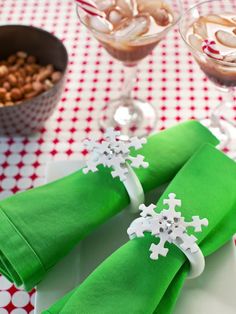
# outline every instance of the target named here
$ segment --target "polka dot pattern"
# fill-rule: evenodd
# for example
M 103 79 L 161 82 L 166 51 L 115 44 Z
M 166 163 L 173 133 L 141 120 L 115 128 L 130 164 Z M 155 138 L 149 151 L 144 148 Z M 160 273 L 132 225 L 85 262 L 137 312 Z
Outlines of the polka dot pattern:
M 43 28 L 56 34 L 65 44 L 69 53 L 69 66 L 67 80 L 63 95 L 57 109 L 40 133 L 27 138 L 18 138 L 0 137 L 0 199 L 3 199 L 15 193 L 44 184 L 45 177 L 45 165 L 47 161 L 62 160 L 73 160 L 84 157 L 86 153 L 81 144 L 82 140 L 91 135 L 102 136 L 97 119 L 98 115 L 109 100 L 117 97 L 124 77 L 122 65 L 109 57 L 101 46 L 96 42 L 79 22 L 76 16 L 73 0 L 29 0 L 9 0 L 0 2 L 0 24 L 30 24 Z M 140 63 L 137 81 L 134 87 L 134 96 L 151 102 L 157 107 L 159 119 L 157 130 L 161 130 L 179 122 L 192 118 L 208 117 L 210 111 L 221 99 L 220 95 L 214 87 L 204 76 L 197 66 L 181 39 L 176 28 L 159 45 L 152 54 Z M 0 314 L 24 314 L 33 313 L 35 296 L 35 290 L 27 294 L 23 289 L 18 289 L 0 274 Z M 224 114 L 232 121 L 236 120 L 236 107 Z M 184 0 L 185 9 L 194 4 L 196 0 Z

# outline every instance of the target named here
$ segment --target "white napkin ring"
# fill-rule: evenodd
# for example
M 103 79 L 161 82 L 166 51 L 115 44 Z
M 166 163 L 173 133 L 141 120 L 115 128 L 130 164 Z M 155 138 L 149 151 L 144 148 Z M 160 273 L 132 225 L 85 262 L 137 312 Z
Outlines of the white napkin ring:
M 186 256 L 190 263 L 190 271 L 188 277 L 190 279 L 196 278 L 204 271 L 205 265 L 205 259 L 201 250 L 196 242 L 197 238 L 194 236 L 187 233 L 187 227 L 193 227 L 195 232 L 202 232 L 202 226 L 208 226 L 208 219 L 200 219 L 199 216 L 193 216 L 191 222 L 186 222 L 184 217 L 178 212 L 175 210 L 176 206 L 181 206 L 181 200 L 176 198 L 176 194 L 170 193 L 168 199 L 164 199 L 163 204 L 168 205 L 169 209 L 164 209 L 159 213 L 155 212 L 156 205 L 151 204 L 148 207 L 143 204 L 138 208 L 141 210 L 141 216 L 133 221 L 127 231 L 130 239 L 137 237 L 143 237 L 145 232 L 150 232 L 154 237 L 159 238 L 159 243 L 157 244 L 152 243 L 150 247 L 151 254 L 150 259 L 157 260 L 161 256 L 166 256 L 169 250 L 165 247 L 165 243 L 167 242 L 175 244 Z
M 104 136 L 104 140 L 100 142 L 96 139 L 84 140 L 84 146 L 90 153 L 86 163 L 86 167 L 82 170 L 86 174 L 90 171 L 94 172 L 98 171 L 97 166 L 102 165 L 105 167 L 112 168 L 111 174 L 113 178 L 118 177 L 123 183 L 127 191 L 130 198 L 130 208 L 132 212 L 137 212 L 138 206 L 144 202 L 144 192 L 141 183 L 132 168 L 146 168 L 150 165 L 144 161 L 144 156 L 138 155 L 134 157 L 130 155 L 131 149 L 138 150 L 146 143 L 146 138 L 141 138 L 133 137 L 124 141 L 120 140 L 119 138 L 121 134 L 119 131 L 116 131 L 112 128 L 108 128 Z

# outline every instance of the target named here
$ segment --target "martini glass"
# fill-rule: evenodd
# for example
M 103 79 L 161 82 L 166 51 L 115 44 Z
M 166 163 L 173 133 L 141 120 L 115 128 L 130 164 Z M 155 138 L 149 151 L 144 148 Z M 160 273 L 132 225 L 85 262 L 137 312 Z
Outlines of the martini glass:
M 227 147 L 231 152 L 235 150 L 236 129 L 232 121 L 227 120 L 221 115 L 229 109 L 232 109 L 234 105 L 234 89 L 236 85 L 236 46 L 233 50 L 229 46 L 230 58 L 223 55 L 221 56 L 222 60 L 216 59 L 203 52 L 201 42 L 206 39 L 210 40 L 214 40 L 219 50 L 224 49 L 225 46 L 222 46 L 222 42 L 217 39 L 219 38 L 209 38 L 212 34 L 212 29 L 214 29 L 214 34 L 219 34 L 215 29 L 219 29 L 220 32 L 230 32 L 233 37 L 232 27 L 228 27 L 224 25 L 224 21 L 218 19 L 223 17 L 229 19 L 230 21 L 234 21 L 233 15 L 236 18 L 236 1 L 224 0 L 212 0 L 200 3 L 188 10 L 183 16 L 180 22 L 180 33 L 184 41 L 201 69 L 209 79 L 221 93 L 224 100 L 213 109 L 209 118 L 201 120 L 202 124 L 208 127 L 212 132 L 220 141 L 219 148 L 223 149 Z M 201 27 L 205 28 L 202 22 L 209 21 L 209 15 L 211 22 L 207 22 L 207 34 L 208 38 L 202 38 L 197 35 L 190 40 L 191 33 L 190 30 L 193 29 L 194 22 L 198 28 L 200 20 Z M 235 20 L 235 30 L 236 28 L 236 19 Z M 225 49 L 227 53 L 227 45 Z M 236 33 L 235 35 L 235 42 L 236 40 Z
M 77 5 L 77 13 L 80 20 L 92 33 L 94 36 L 102 45 L 111 56 L 121 62 L 125 68 L 125 78 L 119 99 L 112 100 L 105 105 L 99 118 L 100 125 L 104 128 L 112 127 L 118 129 L 122 129 L 122 133 L 127 136 L 133 135 L 140 136 L 144 136 L 151 132 L 155 127 L 157 122 L 157 116 L 156 111 L 152 105 L 144 100 L 133 98 L 132 93 L 133 85 L 136 79 L 137 69 L 138 63 L 146 57 L 166 35 L 174 26 L 179 21 L 182 10 L 181 2 L 178 0 L 166 0 L 162 1 L 158 0 L 106 0 L 114 5 L 109 10 L 124 8 L 128 6 L 132 9 L 127 14 L 115 27 L 121 30 L 120 32 L 113 31 L 105 33 L 97 28 L 96 23 L 89 23 L 90 16 Z M 153 32 L 154 20 L 150 13 L 145 12 L 140 13 L 138 10 L 142 4 L 146 5 L 150 3 L 152 6 L 153 12 L 162 6 L 161 10 L 167 10 L 168 13 L 169 23 L 161 21 L 162 25 L 157 25 L 155 22 L 155 27 Z M 138 34 L 137 30 L 140 27 L 147 15 L 148 15 L 150 29 L 145 34 Z M 136 32 L 136 36 L 129 33 L 130 23 L 136 23 L 132 31 Z M 96 3 L 98 6 L 104 4 L 105 0 L 97 0 Z M 108 14 L 106 10 L 106 20 Z

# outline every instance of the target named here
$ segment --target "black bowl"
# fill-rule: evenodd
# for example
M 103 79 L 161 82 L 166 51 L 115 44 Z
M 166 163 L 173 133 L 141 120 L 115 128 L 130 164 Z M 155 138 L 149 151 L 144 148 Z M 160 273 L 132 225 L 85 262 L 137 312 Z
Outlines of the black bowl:
M 55 69 L 62 72 L 62 77 L 52 88 L 29 100 L 24 101 L 20 104 L 11 106 L 0 107 L 0 135 L 29 135 L 40 130 L 43 126 L 45 122 L 52 114 L 61 96 L 63 90 L 68 62 L 68 55 L 65 47 L 59 39 L 47 31 L 32 26 L 14 25 L 8 25 L 4 26 L 0 26 L 0 61 L 5 59 L 10 55 L 15 53 L 18 51 L 24 51 L 31 55 L 35 56 L 41 65 L 53 64 Z

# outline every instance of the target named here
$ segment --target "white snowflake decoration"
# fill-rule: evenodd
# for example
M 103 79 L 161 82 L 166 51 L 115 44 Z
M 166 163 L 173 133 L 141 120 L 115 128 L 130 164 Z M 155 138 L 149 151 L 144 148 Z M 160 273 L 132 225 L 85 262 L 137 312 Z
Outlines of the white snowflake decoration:
M 149 164 L 144 161 L 144 156 L 138 155 L 135 157 L 130 156 L 130 149 L 133 148 L 136 150 L 140 149 L 142 145 L 146 143 L 146 138 L 141 138 L 133 137 L 126 141 L 119 140 L 120 132 L 116 131 L 112 128 L 109 128 L 105 134 L 105 140 L 101 142 L 101 143 L 93 139 L 84 141 L 84 146 L 90 153 L 88 160 L 86 162 L 86 167 L 82 170 L 86 174 L 90 171 L 94 172 L 98 171 L 97 166 L 101 165 L 114 169 L 111 173 L 114 178 L 119 177 L 121 181 L 125 181 L 127 177 L 127 173 L 129 172 L 128 163 L 131 167 L 138 168 L 142 167 L 147 168 Z
M 200 219 L 199 216 L 193 216 L 191 222 L 186 222 L 184 217 L 182 217 L 180 212 L 176 212 L 175 208 L 181 205 L 181 200 L 176 199 L 176 194 L 170 193 L 168 199 L 164 199 L 163 204 L 168 205 L 169 209 L 164 209 L 159 213 L 155 212 L 156 206 L 152 204 L 148 206 L 142 204 L 139 208 L 141 211 L 141 217 L 134 220 L 127 231 L 131 239 L 135 237 L 143 237 L 145 232 L 150 232 L 154 237 L 161 239 L 157 245 L 153 243 L 150 247 L 151 255 L 150 254 L 151 259 L 155 260 L 159 259 L 159 255 L 166 256 L 169 250 L 165 246 L 166 242 L 178 244 L 185 251 L 190 250 L 191 254 L 196 252 L 200 249 L 196 243 L 197 239 L 194 235 L 188 235 L 187 230 L 188 227 L 194 227 L 195 232 L 202 232 L 202 226 L 208 226 L 208 219 Z

